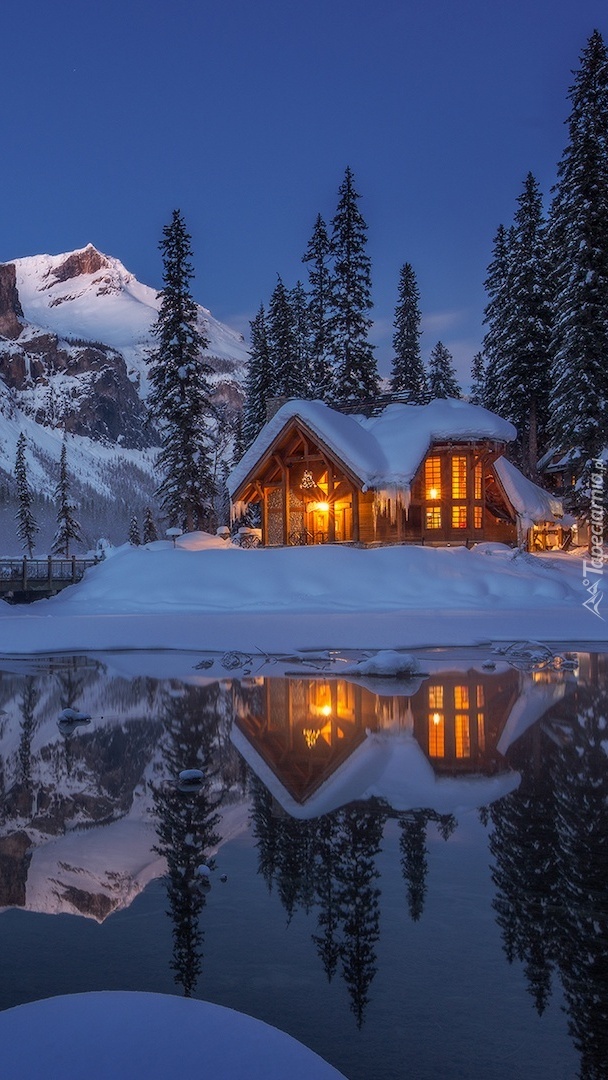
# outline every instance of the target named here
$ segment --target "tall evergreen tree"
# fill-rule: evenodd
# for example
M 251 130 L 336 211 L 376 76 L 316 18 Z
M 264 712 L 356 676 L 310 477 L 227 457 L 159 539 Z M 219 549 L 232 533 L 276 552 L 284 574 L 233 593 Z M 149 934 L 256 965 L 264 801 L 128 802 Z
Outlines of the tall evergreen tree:
M 69 557 L 71 542 L 82 543 L 83 539 L 80 525 L 76 517 L 75 507 L 70 496 L 70 483 L 67 465 L 67 448 L 66 435 L 64 434 L 60 459 L 60 468 L 59 479 L 53 495 L 58 504 L 57 517 L 57 530 L 52 545 L 52 553 Z
M 312 396 L 327 402 L 332 400 L 334 361 L 331 332 L 330 316 L 334 300 L 334 280 L 332 268 L 333 248 L 323 218 L 318 214 L 312 235 L 303 258 L 308 265 L 310 290 L 309 295 L 310 364 L 309 379 Z
M 529 172 L 520 196 L 511 236 L 505 288 L 507 292 L 502 319 L 502 353 L 498 371 L 500 383 L 497 389 L 499 413 L 514 424 L 517 430 L 517 439 L 514 449 L 520 464 L 529 475 L 535 476 L 540 444 L 543 449 L 548 416 L 549 394 L 549 354 L 550 312 L 545 227 L 540 190 L 534 176 Z
M 268 341 L 272 371 L 274 375 L 276 396 L 288 398 L 298 397 L 301 384 L 302 372 L 298 371 L 295 361 L 297 350 L 296 323 L 289 292 L 279 275 L 278 280 L 269 302 L 268 323 Z
M 309 398 L 311 390 L 310 367 L 311 346 L 309 314 L 309 302 L 302 282 L 298 281 L 289 294 L 293 322 L 295 350 L 292 363 L 299 375 L 297 393 L 300 398 Z
M 245 450 L 250 445 L 266 422 L 266 408 L 268 399 L 276 394 L 276 382 L 271 360 L 266 313 L 262 304 L 256 316 L 250 323 L 251 333 L 251 341 L 246 381 L 242 441 Z
M 134 514 L 131 519 L 129 529 L 128 542 L 133 546 L 140 546 L 141 542 L 138 519 L 137 520 L 137 515 Z
M 601 34 L 595 30 L 581 56 L 580 65 L 569 93 L 572 108 L 568 121 L 569 141 L 558 167 L 558 179 L 550 214 L 549 237 L 553 265 L 552 410 L 551 423 L 553 440 L 562 450 L 572 450 L 578 459 L 582 482 L 579 487 L 581 496 L 587 486 L 587 473 L 593 460 L 608 442 L 608 220 L 608 55 Z
M 429 387 L 431 399 L 440 398 L 458 398 L 462 396 L 453 362 L 453 358 L 446 346 L 440 340 L 435 346 L 430 354 L 428 371 Z
M 144 544 L 156 541 L 158 537 L 157 531 L 150 507 L 146 507 L 144 515 L 143 534 L 142 540 Z
M 473 358 L 471 369 L 471 388 L 469 396 L 469 401 L 471 404 L 485 406 L 485 388 L 486 374 L 483 353 L 479 351 Z
M 511 249 L 513 241 L 514 227 L 508 230 L 501 224 L 498 228 L 494 241 L 493 256 L 488 268 L 485 284 L 488 300 L 484 314 L 484 322 L 487 327 L 483 342 L 483 350 L 486 367 L 484 398 L 484 405 L 492 411 L 499 412 L 502 404 L 500 397 L 501 377 L 502 366 L 506 358 L 506 327 L 509 316 L 509 298 L 508 281 Z
M 394 352 L 391 374 L 391 391 L 404 397 L 413 404 L 425 404 L 430 400 L 428 384 L 420 349 L 421 324 L 420 295 L 413 267 L 408 262 L 401 267 L 398 290 L 398 301 L 395 311 L 393 343 Z
M 159 294 L 161 306 L 153 331 L 158 344 L 148 357 L 150 386 L 149 407 L 160 428 L 162 443 L 157 465 L 164 476 L 157 493 L 170 524 L 188 530 L 211 527 L 213 519 L 213 500 L 215 493 L 210 464 L 211 450 L 210 422 L 214 416 L 209 379 L 212 369 L 203 356 L 209 342 L 199 328 L 197 308 L 190 291 L 190 282 L 193 276 L 191 242 L 181 211 L 175 210 L 170 224 L 164 227 L 160 248 L 163 254 L 163 288 Z
M 39 529 L 32 512 L 32 497 L 28 482 L 25 452 L 26 448 L 26 437 L 22 431 L 17 439 L 15 471 L 15 477 L 17 486 L 18 510 L 16 515 L 17 523 L 17 533 L 24 549 L 30 558 L 32 557 L 35 543 L 35 538 Z
M 335 288 L 331 326 L 332 340 L 336 356 L 335 394 L 341 398 L 355 402 L 373 400 L 379 392 L 379 381 L 373 347 L 367 339 L 372 322 L 368 315 L 372 307 L 371 292 L 371 263 L 366 251 L 366 238 L 367 226 L 358 207 L 359 196 L 355 189 L 352 171 L 347 167 L 343 182 L 339 190 L 339 201 L 332 225 L 332 244 L 335 255 Z

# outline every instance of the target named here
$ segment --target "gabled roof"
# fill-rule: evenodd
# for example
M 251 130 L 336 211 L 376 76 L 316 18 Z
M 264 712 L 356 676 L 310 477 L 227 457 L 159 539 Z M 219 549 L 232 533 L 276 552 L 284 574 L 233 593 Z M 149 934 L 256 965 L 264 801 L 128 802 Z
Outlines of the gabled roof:
M 503 443 L 513 440 L 516 434 L 514 426 L 485 409 L 457 399 L 438 399 L 425 406 L 401 404 L 391 404 L 378 416 L 345 415 L 318 401 L 307 401 L 294 399 L 286 403 L 265 426 L 227 479 L 231 495 L 238 490 L 284 429 L 294 418 L 298 418 L 359 480 L 363 489 L 408 488 L 432 443 L 449 441 L 459 443 L 488 439 Z

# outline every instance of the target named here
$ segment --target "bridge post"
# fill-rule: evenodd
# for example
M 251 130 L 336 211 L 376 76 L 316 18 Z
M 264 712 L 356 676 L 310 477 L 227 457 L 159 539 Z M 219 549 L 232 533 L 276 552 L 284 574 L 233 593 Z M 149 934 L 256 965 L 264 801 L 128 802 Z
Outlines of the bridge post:
M 22 563 L 22 586 L 24 592 L 27 588 L 27 557 L 24 556 Z
M 50 554 L 48 557 L 48 585 L 50 590 L 52 584 L 52 557 Z
M 76 556 L 72 554 L 72 583 L 75 583 L 77 579 L 76 578 Z

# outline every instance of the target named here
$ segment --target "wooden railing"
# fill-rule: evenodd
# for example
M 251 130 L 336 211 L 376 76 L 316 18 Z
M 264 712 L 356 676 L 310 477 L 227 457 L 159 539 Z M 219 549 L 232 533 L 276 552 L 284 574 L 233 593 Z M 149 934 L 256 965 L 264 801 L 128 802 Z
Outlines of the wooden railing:
M 86 569 L 96 564 L 100 560 L 73 557 L 61 558 L 50 556 L 44 559 L 16 558 L 0 558 L 0 595 L 5 596 L 9 594 L 34 592 L 52 594 L 69 585 L 81 580 Z

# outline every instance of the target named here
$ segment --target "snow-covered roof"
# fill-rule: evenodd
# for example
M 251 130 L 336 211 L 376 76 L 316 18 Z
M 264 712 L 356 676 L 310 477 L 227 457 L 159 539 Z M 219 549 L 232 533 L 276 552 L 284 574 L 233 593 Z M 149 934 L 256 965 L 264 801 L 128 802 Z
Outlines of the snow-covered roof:
M 500 457 L 494 463 L 494 469 L 510 502 L 524 526 L 529 527 L 536 522 L 553 521 L 564 523 L 564 514 L 562 501 L 550 494 L 528 479 L 510 462 L 505 457 Z
M 424 406 L 401 404 L 390 404 L 379 416 L 345 415 L 320 402 L 294 399 L 283 405 L 265 426 L 227 479 L 231 495 L 237 491 L 292 418 L 299 418 L 354 475 L 365 489 L 392 488 L 408 489 L 425 455 L 432 444 L 443 441 L 468 442 L 489 439 L 504 443 L 513 440 L 517 434 L 513 425 L 485 409 L 457 399 L 438 399 Z

